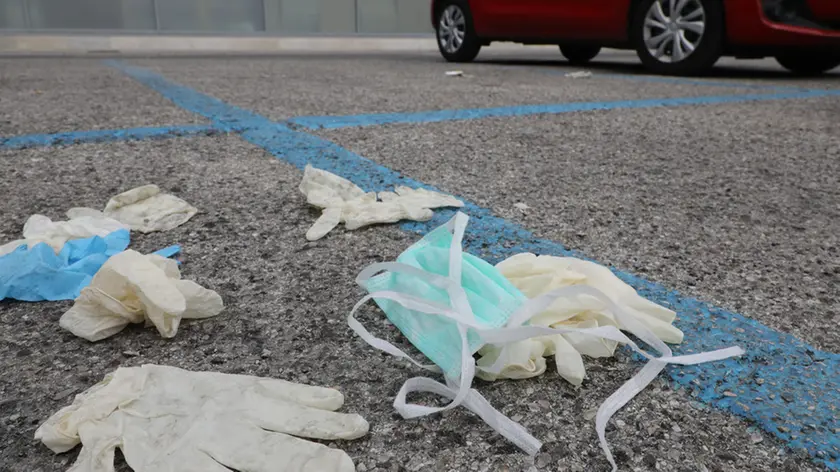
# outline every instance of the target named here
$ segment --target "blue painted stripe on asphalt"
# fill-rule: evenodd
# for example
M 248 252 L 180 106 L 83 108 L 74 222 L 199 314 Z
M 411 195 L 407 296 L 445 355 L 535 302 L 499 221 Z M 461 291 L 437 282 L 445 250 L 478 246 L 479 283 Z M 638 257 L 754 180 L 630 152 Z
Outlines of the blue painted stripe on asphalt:
M 578 102 L 542 105 L 527 105 L 471 109 L 458 109 L 416 112 L 367 114 L 344 116 L 319 116 L 297 117 L 288 121 L 291 125 L 311 129 L 329 129 L 402 123 L 425 123 L 498 117 L 511 117 L 541 114 L 556 114 L 602 110 L 632 109 L 737 103 L 840 96 L 840 92 L 823 90 L 807 90 L 782 92 L 770 94 L 756 94 L 663 98 L 594 102 Z
M 17 136 L 5 138 L 0 137 L 0 149 L 22 149 L 36 147 L 109 142 L 131 140 L 154 139 L 162 139 L 183 136 L 208 135 L 221 131 L 209 125 L 188 125 L 182 126 L 139 128 L 108 130 L 79 131 L 49 134 L 40 134 Z
M 806 450 L 814 460 L 834 469 L 840 468 L 840 440 L 836 431 L 840 431 L 840 355 L 820 351 L 788 334 L 781 333 L 748 318 L 682 295 L 653 282 L 613 269 L 615 273 L 649 299 L 675 310 L 679 314 L 676 324 L 685 334 L 685 342 L 673 350 L 682 354 L 740 345 L 748 352 L 740 358 L 690 367 L 670 366 L 666 371 L 678 388 L 684 388 L 695 399 L 749 419 L 793 448 Z M 235 124 L 244 125 L 243 138 L 300 169 L 309 164 L 350 179 L 367 191 L 380 191 L 399 185 L 437 190 L 375 163 L 322 138 L 299 132 L 249 111 L 232 106 L 139 68 L 112 63 L 116 67 L 180 106 L 209 119 L 222 128 Z M 491 211 L 466 200 L 464 210 L 471 218 L 464 241 L 465 249 L 494 263 L 516 253 L 528 252 L 587 258 L 555 242 L 539 238 L 521 226 L 493 215 Z M 403 229 L 422 234 L 442 224 L 453 215 L 454 210 L 437 211 L 431 221 L 424 223 L 407 222 L 400 225 Z

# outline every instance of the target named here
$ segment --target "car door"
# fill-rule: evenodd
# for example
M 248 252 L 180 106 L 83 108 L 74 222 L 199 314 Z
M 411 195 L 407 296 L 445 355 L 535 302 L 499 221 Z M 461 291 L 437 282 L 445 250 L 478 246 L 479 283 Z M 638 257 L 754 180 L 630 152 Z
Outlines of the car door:
M 544 37 L 553 33 L 545 28 L 552 23 L 544 20 L 541 16 L 545 9 L 551 5 L 545 0 L 470 0 L 469 3 L 475 19 L 476 30 L 479 36 L 497 38 L 514 39 Z
M 630 0 L 470 0 L 471 6 L 484 20 L 488 34 L 478 31 L 483 36 L 505 37 L 517 39 L 554 40 L 622 39 L 625 33 L 627 24 L 627 16 Z

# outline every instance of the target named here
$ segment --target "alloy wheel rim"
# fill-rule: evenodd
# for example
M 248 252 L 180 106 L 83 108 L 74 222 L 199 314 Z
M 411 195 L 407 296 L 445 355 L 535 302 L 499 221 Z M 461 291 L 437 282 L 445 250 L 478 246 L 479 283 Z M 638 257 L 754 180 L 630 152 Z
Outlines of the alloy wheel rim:
M 448 53 L 455 53 L 460 49 L 464 41 L 466 30 L 466 19 L 462 10 L 456 5 L 450 5 L 445 9 L 440 18 L 438 32 L 438 40 L 442 48 Z
M 700 0 L 656 0 L 651 6 L 644 18 L 643 37 L 644 43 L 650 55 L 662 63 L 677 63 L 683 61 L 696 51 L 702 41 L 706 25 L 706 17 L 704 8 Z

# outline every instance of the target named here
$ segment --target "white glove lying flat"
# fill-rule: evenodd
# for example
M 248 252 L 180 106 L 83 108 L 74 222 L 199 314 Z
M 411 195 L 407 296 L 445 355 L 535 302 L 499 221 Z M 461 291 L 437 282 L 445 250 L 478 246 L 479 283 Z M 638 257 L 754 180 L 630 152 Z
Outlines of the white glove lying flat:
M 0 256 L 10 253 L 20 246 L 25 244 L 30 248 L 42 242 L 48 244 L 58 254 L 68 240 L 83 239 L 97 236 L 104 237 L 115 231 L 123 229 L 128 230 L 128 226 L 120 222 L 102 215 L 78 215 L 68 210 L 68 221 L 58 221 L 54 222 L 48 217 L 37 214 L 30 216 L 24 225 L 23 234 L 23 239 L 10 242 L 0 247 Z
M 463 203 L 453 197 L 422 189 L 413 189 L 403 186 L 396 187 L 394 192 L 380 192 L 377 197 L 375 192 L 366 193 L 352 182 L 329 172 L 307 165 L 299 189 L 307 198 L 308 203 L 323 210 L 322 215 L 308 231 L 306 235 L 307 239 L 312 241 L 322 238 L 340 223 L 344 222 L 346 229 L 351 230 L 378 223 L 394 223 L 401 220 L 428 221 L 434 215 L 431 209 L 443 207 L 463 207 Z
M 530 299 L 556 289 L 576 285 L 586 285 L 597 289 L 640 321 L 660 339 L 669 343 L 682 343 L 683 333 L 671 324 L 675 320 L 676 313 L 642 297 L 631 287 L 623 282 L 607 268 L 592 262 L 569 257 L 537 256 L 528 252 L 512 256 L 496 265 L 497 269 Z M 573 385 L 580 385 L 585 375 L 582 355 L 596 358 L 614 356 L 616 342 L 572 333 L 535 338 L 510 344 L 504 348 L 491 345 L 484 346 L 479 352 L 483 357 L 477 361 L 477 376 L 490 381 L 502 378 L 520 379 L 540 375 L 545 371 L 543 356 L 554 355 L 558 373 Z M 590 296 L 559 298 L 543 312 L 532 319 L 530 324 L 555 328 L 593 328 L 601 326 L 613 326 L 624 329 L 604 303 Z M 500 373 L 487 371 L 496 362 L 503 367 Z
M 120 448 L 128 465 L 136 472 L 227 472 L 231 469 L 250 472 L 353 472 L 355 468 L 351 458 L 343 451 L 291 436 L 330 440 L 359 438 L 368 433 L 369 425 L 360 415 L 333 412 L 343 406 L 343 395 L 336 390 L 259 377 L 208 372 L 194 372 L 166 366 L 145 365 L 141 367 L 119 368 L 98 384 L 76 397 L 72 405 L 61 409 L 38 428 L 34 437 L 56 453 L 69 451 L 81 443 L 82 449 L 75 463 L 67 472 L 113 472 L 114 448 Z
M 129 226 L 130 229 L 146 233 L 157 231 L 167 231 L 182 225 L 194 216 L 199 211 L 185 201 L 173 195 L 162 193 L 159 187 L 155 185 L 144 185 L 119 194 L 110 199 L 103 212 L 88 208 L 73 208 L 68 213 L 79 215 L 90 215 L 99 213 L 117 220 Z
M 176 261 L 152 254 L 144 255 L 132 250 L 127 250 L 111 257 L 94 276 L 89 286 L 84 288 L 71 309 L 60 318 L 60 326 L 89 341 L 97 341 L 113 335 L 125 328 L 130 323 L 146 322 L 147 326 L 154 325 L 162 337 L 172 338 L 177 332 L 181 319 L 194 319 L 216 316 L 223 308 L 223 301 L 216 292 L 204 288 L 189 280 L 182 280 Z

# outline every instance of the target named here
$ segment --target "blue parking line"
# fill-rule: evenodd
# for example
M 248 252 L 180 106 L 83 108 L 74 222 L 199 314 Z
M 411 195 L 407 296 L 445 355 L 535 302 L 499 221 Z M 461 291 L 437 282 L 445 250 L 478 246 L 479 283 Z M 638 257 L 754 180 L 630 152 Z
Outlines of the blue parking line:
M 826 90 L 798 90 L 794 91 L 780 91 L 776 93 L 664 98 L 592 102 L 578 102 L 542 105 L 530 105 L 469 109 L 458 109 L 431 111 L 398 113 L 384 113 L 342 116 L 320 116 L 298 117 L 288 120 L 292 126 L 315 130 L 379 125 L 399 123 L 427 123 L 456 120 L 463 120 L 498 117 L 511 117 L 541 114 L 556 114 L 605 110 L 687 106 L 739 103 L 840 96 L 840 91 Z
M 804 449 L 816 461 L 836 470 L 840 467 L 840 355 L 821 351 L 788 334 L 778 332 L 756 321 L 689 297 L 623 271 L 611 269 L 622 279 L 648 298 L 678 312 L 676 324 L 685 334 L 685 340 L 674 352 L 691 353 L 738 345 L 747 349 L 747 355 L 738 358 L 691 367 L 671 366 L 665 369 L 676 387 L 684 389 L 696 400 L 746 418 L 795 449 Z M 239 126 L 243 138 L 300 169 L 309 164 L 348 178 L 367 191 L 378 191 L 401 185 L 437 190 L 362 157 L 327 140 L 292 129 L 285 125 L 171 82 L 153 72 L 115 62 L 109 63 L 186 110 L 208 118 L 221 130 Z M 555 242 L 538 238 L 532 233 L 513 222 L 494 216 L 491 210 L 465 200 L 466 206 L 462 209 L 472 217 L 464 241 L 465 249 L 493 263 L 520 252 L 578 257 L 591 260 Z M 400 224 L 404 230 L 423 234 L 448 220 L 455 210 L 436 211 L 434 219 L 425 223 L 407 222 Z
M 0 137 L 0 149 L 23 149 L 36 147 L 79 144 L 84 143 L 98 143 L 131 140 L 156 139 L 162 139 L 182 136 L 211 135 L 221 131 L 209 125 L 187 125 L 181 126 L 138 128 L 107 130 L 79 131 L 50 134 L 40 134 L 17 136 L 4 138 Z

